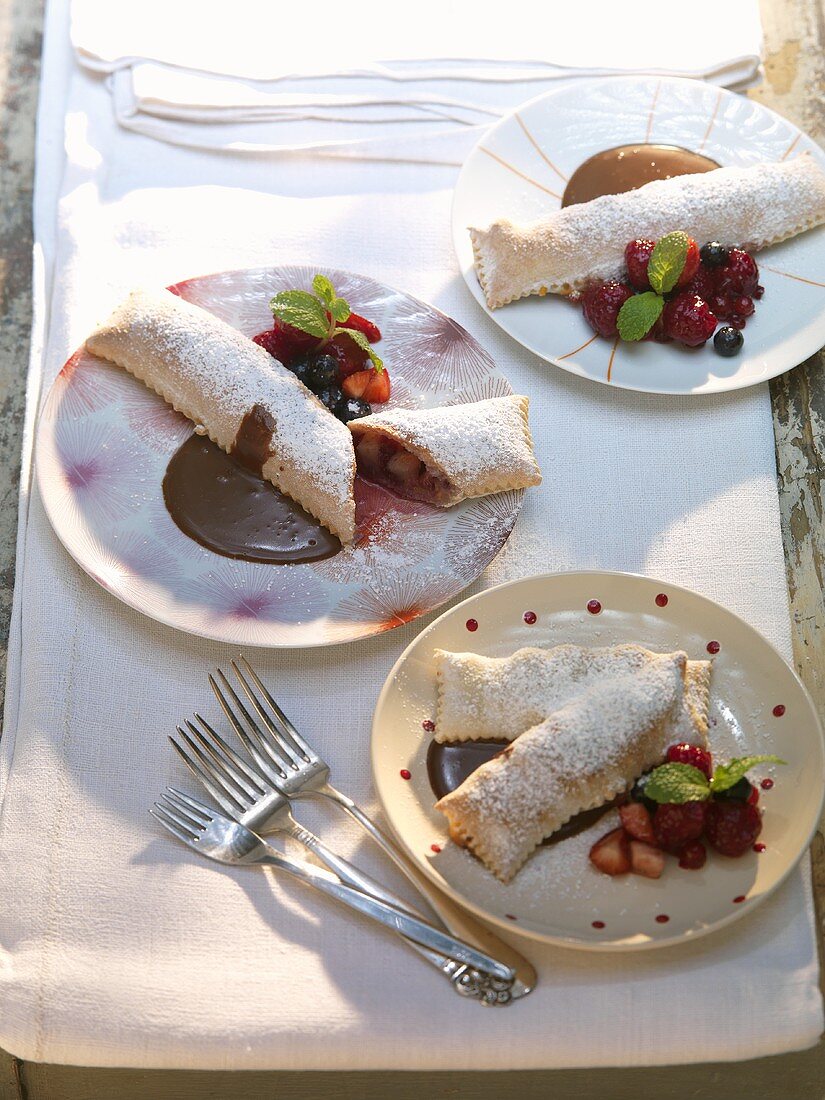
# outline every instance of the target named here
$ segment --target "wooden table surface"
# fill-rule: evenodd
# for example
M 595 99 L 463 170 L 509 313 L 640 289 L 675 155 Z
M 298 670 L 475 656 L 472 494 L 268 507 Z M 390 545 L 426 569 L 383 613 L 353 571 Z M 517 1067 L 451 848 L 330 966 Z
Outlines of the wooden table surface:
M 563 1100 L 627 1100 L 654 1096 L 663 1100 L 739 1100 L 742 1096 L 768 1100 L 821 1100 L 825 1095 L 825 1042 L 808 1051 L 747 1062 L 649 1068 L 497 1073 L 348 1073 L 220 1072 L 105 1070 L 24 1063 L 0 1050 L 0 1100 L 149 1100 L 244 1100 L 313 1098 L 329 1094 L 337 1100 L 405 1100 L 422 1094 L 459 1100 L 559 1098 Z M 34 121 L 40 57 L 41 0 L 0 0 L 0 298 L 3 318 L 0 341 L 0 637 L 7 638 L 14 577 L 15 522 L 31 303 L 30 264 Z M 825 353 L 771 383 L 782 527 L 791 605 L 795 665 L 825 715 L 825 533 L 823 489 L 825 474 Z M 765 82 L 749 94 L 792 120 L 821 143 L 825 140 L 825 12 L 819 0 L 761 0 L 765 40 Z M 811 849 L 822 955 L 825 902 L 825 838 L 821 827 Z

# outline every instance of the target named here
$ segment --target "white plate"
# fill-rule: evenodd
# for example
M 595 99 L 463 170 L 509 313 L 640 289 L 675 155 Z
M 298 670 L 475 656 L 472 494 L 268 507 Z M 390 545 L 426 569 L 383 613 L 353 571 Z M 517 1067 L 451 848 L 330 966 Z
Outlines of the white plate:
M 163 503 L 162 481 L 169 460 L 193 427 L 129 374 L 81 349 L 68 360 L 47 397 L 37 432 L 38 485 L 51 522 L 70 554 L 97 582 L 129 606 L 181 630 L 219 640 L 254 646 L 311 646 L 350 641 L 388 630 L 429 612 L 460 592 L 479 575 L 505 542 L 521 509 L 522 490 L 464 502 L 447 510 L 401 500 L 356 478 L 356 543 L 328 559 L 308 564 L 277 565 L 240 561 L 217 555 L 186 536 L 173 522 Z M 480 344 L 454 321 L 427 304 L 366 277 L 339 271 L 326 271 L 353 309 L 375 321 L 382 330 L 381 353 L 391 373 L 392 397 L 387 407 L 434 407 L 511 394 L 511 388 Z M 269 298 L 280 289 L 310 287 L 315 267 L 281 267 L 226 272 L 177 283 L 174 291 L 251 336 L 272 326 Z
M 394 832 L 419 868 L 444 891 L 481 916 L 507 929 L 564 946 L 606 950 L 651 948 L 692 939 L 726 925 L 751 910 L 781 883 L 807 848 L 821 812 L 825 771 L 822 728 L 811 700 L 799 679 L 761 635 L 728 610 L 684 588 L 633 575 L 603 572 L 575 572 L 529 578 L 493 588 L 449 610 L 428 627 L 404 652 L 388 677 L 377 704 L 372 731 L 372 767 L 378 794 Z M 425 766 L 430 734 L 423 725 L 435 717 L 436 688 L 432 656 L 436 648 L 505 657 L 524 645 L 553 645 L 565 642 L 600 646 L 634 641 L 657 651 L 685 650 L 691 658 L 706 658 L 708 642 L 719 642 L 711 684 L 710 743 L 718 760 L 755 753 L 777 753 L 788 765 L 754 768 L 752 779 L 773 778 L 773 789 L 761 791 L 765 851 L 730 860 L 710 852 L 702 871 L 685 871 L 669 856 L 661 879 L 653 881 L 633 875 L 611 878 L 598 872 L 587 862 L 590 845 L 617 823 L 615 810 L 582 834 L 536 852 L 510 885 L 503 885 L 472 855 L 449 842 L 443 816 L 436 812 Z M 602 612 L 592 615 L 586 608 L 591 599 L 601 602 Z M 522 615 L 531 610 L 538 619 L 528 626 Z M 476 631 L 468 632 L 467 620 L 478 622 Z M 667 596 L 666 607 L 658 605 L 656 596 Z
M 646 141 L 678 145 L 708 155 L 723 166 L 743 166 L 780 160 L 809 150 L 825 168 L 825 155 L 814 142 L 786 120 L 755 101 L 699 81 L 650 77 L 622 77 L 580 82 L 527 103 L 488 131 L 464 163 L 455 191 L 452 215 L 453 239 L 461 270 L 473 295 L 495 322 L 528 350 L 576 375 L 622 388 L 659 393 L 686 394 L 719 392 L 749 386 L 777 375 L 801 363 L 825 344 L 825 226 L 757 254 L 765 295 L 746 325 L 743 351 L 729 360 L 716 355 L 711 342 L 699 349 L 652 343 L 619 343 L 611 366 L 612 341 L 594 337 L 579 308 L 556 296 L 526 298 L 490 312 L 475 276 L 468 225 L 484 226 L 501 217 L 530 222 L 559 207 L 566 180 L 575 168 L 594 153 L 622 144 Z

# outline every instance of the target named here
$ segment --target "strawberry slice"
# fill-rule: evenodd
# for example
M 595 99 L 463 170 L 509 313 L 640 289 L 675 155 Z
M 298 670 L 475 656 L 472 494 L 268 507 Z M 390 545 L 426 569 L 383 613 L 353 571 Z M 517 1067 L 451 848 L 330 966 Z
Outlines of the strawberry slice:
M 371 404 L 380 404 L 386 402 L 390 396 L 390 378 L 386 368 L 379 372 L 374 369 L 358 371 L 345 377 L 342 382 L 342 389 L 347 396 L 362 399 Z
M 661 850 L 651 845 L 638 840 L 631 840 L 629 844 L 631 868 L 635 874 L 654 879 L 658 879 L 661 875 L 665 864 L 665 855 Z
M 621 806 L 619 810 L 622 825 L 631 838 L 652 845 L 656 844 L 651 815 L 645 805 L 641 803 L 632 802 Z
M 623 828 L 617 828 L 608 833 L 597 841 L 592 847 L 589 854 L 590 861 L 601 871 L 612 876 L 624 874 L 631 870 L 631 864 L 628 838 Z
M 341 322 L 341 327 L 350 328 L 362 333 L 370 343 L 375 343 L 381 339 L 381 332 L 375 324 L 367 319 L 355 313 L 351 313 L 345 322 Z
M 700 263 L 700 250 L 695 240 L 689 237 L 687 253 L 684 266 L 676 284 L 676 288 L 681 288 L 687 285 L 691 281 L 698 271 Z

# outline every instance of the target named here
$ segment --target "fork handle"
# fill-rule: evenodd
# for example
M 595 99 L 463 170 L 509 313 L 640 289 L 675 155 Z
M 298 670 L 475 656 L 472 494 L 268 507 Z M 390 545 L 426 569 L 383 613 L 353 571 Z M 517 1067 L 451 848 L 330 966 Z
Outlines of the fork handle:
M 537 972 L 529 961 L 487 927 L 473 917 L 440 891 L 413 865 L 396 845 L 353 800 L 327 783 L 326 786 L 311 793 L 320 795 L 337 804 L 364 828 L 422 895 L 447 929 L 454 935 L 500 960 L 515 972 L 516 978 L 510 990 L 513 1000 L 531 993 L 538 980 Z

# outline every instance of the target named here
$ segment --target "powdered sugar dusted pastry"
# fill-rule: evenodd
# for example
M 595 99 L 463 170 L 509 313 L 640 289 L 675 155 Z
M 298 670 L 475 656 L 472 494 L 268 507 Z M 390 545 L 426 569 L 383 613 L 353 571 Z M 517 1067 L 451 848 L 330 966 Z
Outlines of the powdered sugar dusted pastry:
M 633 191 L 605 196 L 559 210 L 530 225 L 517 225 L 503 218 L 485 229 L 470 228 L 476 271 L 490 309 L 532 294 L 548 292 L 566 293 L 592 282 L 622 277 L 625 243 L 639 237 L 655 239 L 679 228 L 697 241 L 723 240 L 753 251 L 792 237 L 825 221 L 825 174 L 808 152 L 788 161 L 745 168 L 727 168 L 651 182 Z
M 451 838 L 460 845 L 470 848 L 502 881 L 509 882 L 539 844 L 577 813 L 600 805 L 627 788 L 642 773 L 661 761 L 670 742 L 670 719 L 682 702 L 686 659 L 684 652 L 658 656 L 638 670 L 605 677 L 523 734 L 471 774 L 458 788 L 439 800 L 436 806 L 448 819 Z
M 476 402 L 423 410 L 397 409 L 367 416 L 351 422 L 359 472 L 405 497 L 447 507 L 464 499 L 540 484 L 541 474 L 535 459 L 528 423 L 528 397 L 513 395 Z
M 470 653 L 454 653 L 442 650 L 434 651 L 438 692 L 435 739 L 441 743 L 490 738 L 514 739 L 605 677 L 638 671 L 648 666 L 662 656 L 635 644 L 595 648 L 566 644 L 548 649 L 526 647 L 505 658 L 492 658 Z M 687 661 L 684 689 L 681 704 L 669 718 L 670 740 L 706 744 L 708 724 L 708 702 L 711 661 Z
M 307 510 L 345 543 L 353 541 L 355 525 L 354 481 L 355 465 L 351 434 L 292 373 L 246 336 L 211 314 L 170 293 L 153 294 L 135 291 L 85 343 L 88 350 L 125 368 L 191 420 L 223 450 L 235 454 Z

